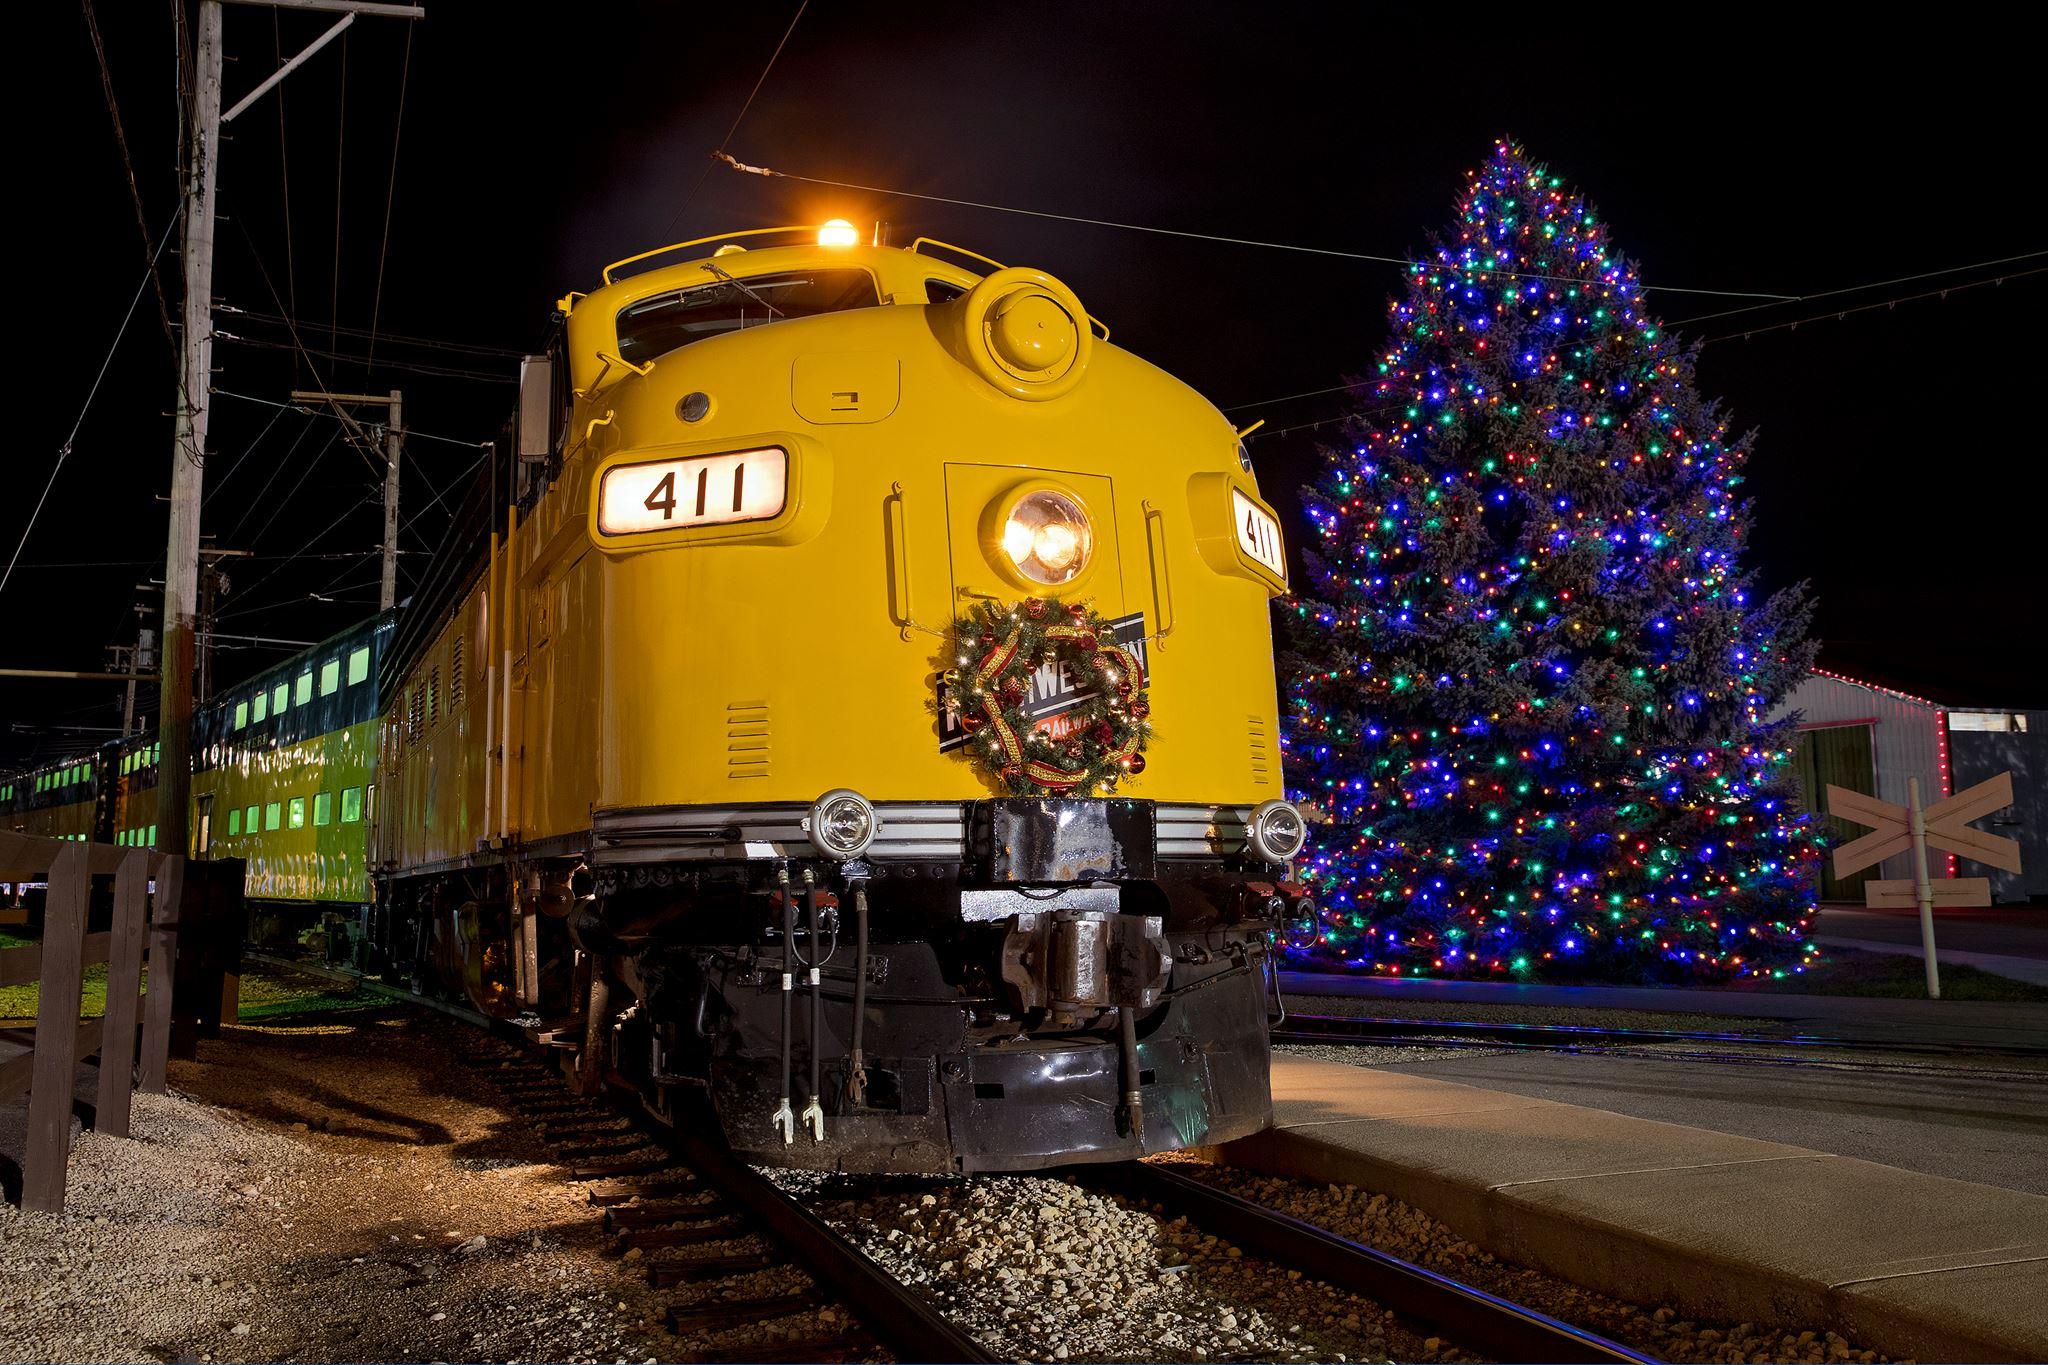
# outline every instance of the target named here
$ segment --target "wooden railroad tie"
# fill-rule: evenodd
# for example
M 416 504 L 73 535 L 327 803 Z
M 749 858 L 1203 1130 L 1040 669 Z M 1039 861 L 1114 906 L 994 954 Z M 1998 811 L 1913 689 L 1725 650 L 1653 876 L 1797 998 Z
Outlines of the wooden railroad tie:
M 778 1249 L 702 1259 L 658 1263 L 648 1266 L 648 1280 L 652 1287 L 663 1288 L 710 1279 L 751 1273 L 788 1263 L 786 1255 Z
M 736 1240 L 752 1235 L 744 1222 L 736 1218 L 726 1218 L 720 1220 L 690 1225 L 666 1225 L 625 1230 L 616 1239 L 619 1253 L 636 1248 L 645 1252 L 659 1249 Z
M 604 1225 L 608 1232 L 619 1232 L 681 1222 L 705 1222 L 730 1216 L 736 1211 L 724 1200 L 714 1195 L 708 1199 L 691 1201 L 655 1201 L 607 1208 Z
M 716 1330 L 755 1323 L 815 1310 L 824 1303 L 816 1292 L 799 1292 L 750 1301 L 725 1301 L 669 1308 L 667 1318 L 670 1331 L 678 1335 Z
M 702 1188 L 701 1179 L 693 1172 L 678 1169 L 641 1179 L 630 1185 L 592 1185 L 587 1192 L 588 1203 L 596 1207 L 609 1207 L 628 1204 L 637 1199 L 643 1199 L 649 1196 L 691 1193 Z

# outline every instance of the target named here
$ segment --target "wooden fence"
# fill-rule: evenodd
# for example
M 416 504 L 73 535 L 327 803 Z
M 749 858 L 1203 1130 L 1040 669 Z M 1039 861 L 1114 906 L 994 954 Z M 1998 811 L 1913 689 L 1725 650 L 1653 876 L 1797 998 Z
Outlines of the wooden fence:
M 171 1028 L 176 932 L 186 859 L 150 850 L 0 832 L 0 881 L 18 883 L 48 876 L 42 945 L 0 950 L 0 986 L 38 984 L 39 992 L 35 1030 L 0 1033 L 0 1104 L 29 1093 L 24 1155 L 19 1168 L 0 1153 L 0 1182 L 25 1210 L 59 1213 L 64 1206 L 72 1113 L 76 1107 L 98 1133 L 128 1137 L 132 1089 L 163 1093 Z M 83 976 L 87 965 L 108 964 L 104 1018 L 80 1019 Z M 113 874 L 112 916 L 106 931 L 87 933 L 94 874 Z M 75 1095 L 76 1066 L 96 1053 L 98 1057 L 97 1091 L 90 1102 Z M 150 989 L 140 995 L 146 940 Z M 157 912 L 148 914 L 153 876 Z

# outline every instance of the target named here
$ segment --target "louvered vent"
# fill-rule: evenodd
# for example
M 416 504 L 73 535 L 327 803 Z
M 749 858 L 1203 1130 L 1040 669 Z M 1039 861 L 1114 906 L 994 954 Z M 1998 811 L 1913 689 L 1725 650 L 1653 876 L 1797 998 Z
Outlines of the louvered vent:
M 727 703 L 728 777 L 734 779 L 767 777 L 770 771 L 771 730 L 768 704 L 764 701 L 743 701 Z
M 420 739 L 423 732 L 424 710 L 424 688 L 416 683 L 411 690 L 408 704 L 407 721 L 407 737 L 409 741 L 416 744 Z
M 436 667 L 430 671 L 426 695 L 426 723 L 430 727 L 437 722 L 440 696 L 440 669 Z
M 1248 720 L 1252 783 L 1256 786 L 1267 787 L 1274 785 L 1273 763 L 1269 736 L 1264 718 L 1252 715 Z
M 453 640 L 451 650 L 449 704 L 452 709 L 459 710 L 463 704 L 465 692 L 464 675 L 464 639 L 459 635 Z

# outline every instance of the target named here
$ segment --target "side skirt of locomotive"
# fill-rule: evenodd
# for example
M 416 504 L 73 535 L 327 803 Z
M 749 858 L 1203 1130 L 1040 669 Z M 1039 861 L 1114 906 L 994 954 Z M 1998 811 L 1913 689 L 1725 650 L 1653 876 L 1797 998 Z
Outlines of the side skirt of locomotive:
M 856 1172 L 973 1172 L 1125 1158 L 1241 1137 L 1267 1124 L 1272 931 L 1295 899 L 1281 869 L 1215 851 L 1217 807 L 1155 807 L 1147 801 L 1030 801 L 883 804 L 877 841 L 856 860 L 823 859 L 805 839 L 802 807 L 776 805 L 600 812 L 584 852 L 559 846 L 516 859 L 404 877 L 385 875 L 360 932 L 361 966 L 439 992 L 558 1046 L 583 1085 L 629 1085 L 657 1115 L 669 1112 L 679 1088 L 707 1091 L 731 1147 L 758 1164 Z

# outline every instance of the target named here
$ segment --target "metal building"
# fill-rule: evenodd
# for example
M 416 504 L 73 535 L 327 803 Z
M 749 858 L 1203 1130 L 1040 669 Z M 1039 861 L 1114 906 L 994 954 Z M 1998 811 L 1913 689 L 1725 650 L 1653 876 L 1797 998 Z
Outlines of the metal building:
M 1804 798 L 1809 808 L 1826 814 L 1825 789 L 1830 784 L 1868 793 L 1890 803 L 1907 804 L 1909 778 L 1919 777 L 1924 804 L 2011 768 L 2014 775 L 2016 805 L 1980 823 L 1984 828 L 2021 841 L 2024 873 L 2016 875 L 1974 865 L 1961 870 L 1953 857 L 1938 854 L 1930 871 L 1934 876 L 1988 875 L 1996 901 L 2020 901 L 2048 892 L 2048 852 L 2043 852 L 2043 806 L 2048 803 L 2047 713 L 1948 705 L 1818 668 L 1789 695 L 1776 714 L 1799 713 L 1797 763 Z M 1823 869 L 1821 899 L 1861 902 L 1866 878 L 1908 879 L 1913 875 L 1909 854 L 1901 854 L 1863 873 L 1837 880 L 1829 866 Z M 1868 832 L 1865 826 L 1829 817 L 1828 826 L 1844 841 Z

